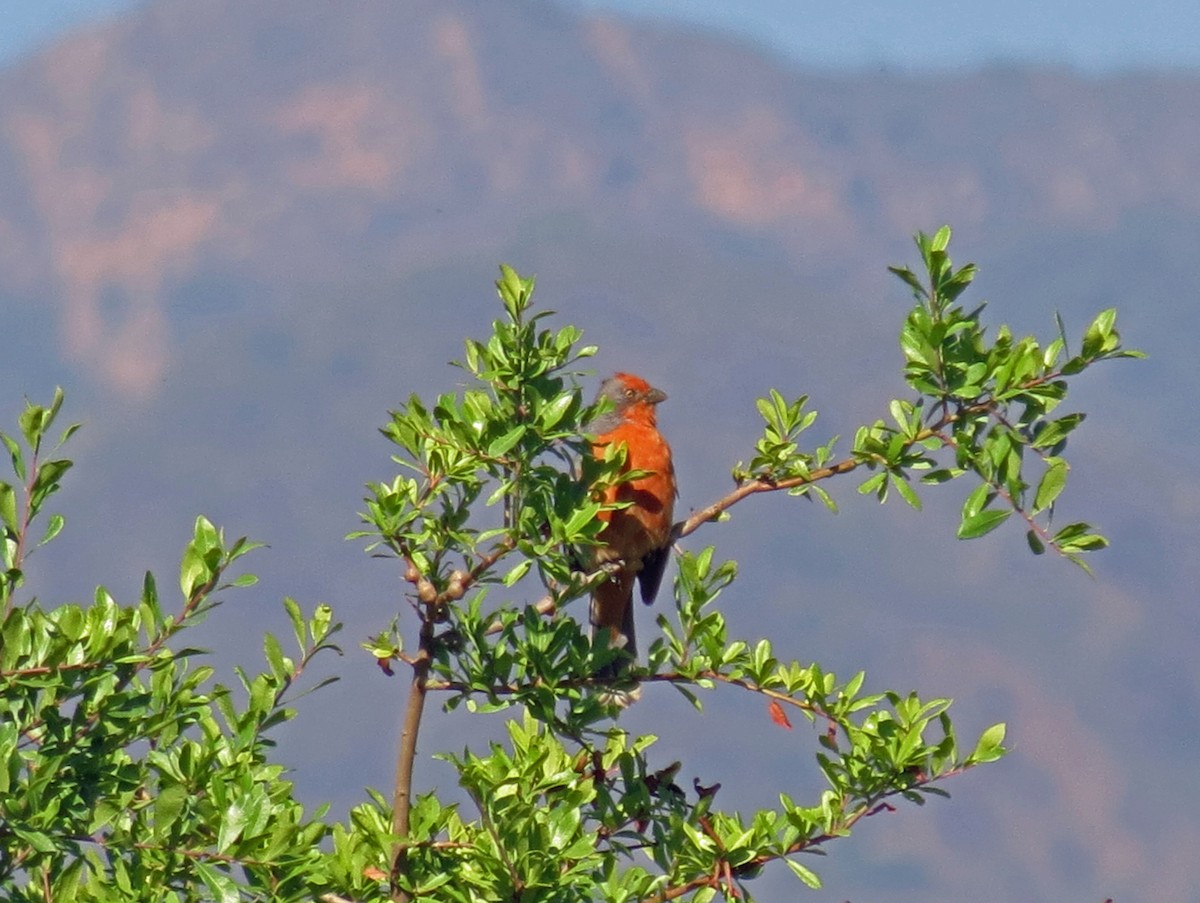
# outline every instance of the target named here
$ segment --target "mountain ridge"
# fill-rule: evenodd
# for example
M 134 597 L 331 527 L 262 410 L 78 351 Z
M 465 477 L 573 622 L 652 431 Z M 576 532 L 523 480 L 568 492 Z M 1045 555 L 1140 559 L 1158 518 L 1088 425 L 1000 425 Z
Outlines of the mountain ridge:
M 163 298 L 209 261 L 236 268 L 251 259 L 274 279 L 314 279 L 351 253 L 379 270 L 395 272 L 452 248 L 465 250 L 490 238 L 480 224 L 586 208 L 591 218 L 653 237 L 694 219 L 719 244 L 721 230 L 755 234 L 791 258 L 838 254 L 853 239 L 877 248 L 891 237 L 942 221 L 1016 229 L 1031 221 L 1093 229 L 1147 204 L 1199 213 L 1200 76 L 1081 77 L 1054 71 L 987 70 L 958 76 L 814 76 L 755 55 L 753 47 L 598 15 L 576 16 L 541 1 L 505 6 L 363 3 L 337 11 L 322 2 L 192 4 L 167 1 L 72 38 L 0 80 L 0 220 L 0 291 L 60 294 L 60 340 L 67 355 L 131 396 L 152 392 L 168 363 L 173 332 Z

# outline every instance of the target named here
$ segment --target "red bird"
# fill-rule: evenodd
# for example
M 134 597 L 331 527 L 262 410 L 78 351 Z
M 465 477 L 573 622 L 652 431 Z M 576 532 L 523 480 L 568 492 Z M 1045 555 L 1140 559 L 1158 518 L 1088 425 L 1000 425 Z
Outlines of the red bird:
M 623 648 L 632 657 L 636 656 L 635 625 L 632 602 L 635 577 L 644 603 L 654 602 L 670 551 L 674 503 L 677 491 L 670 447 L 656 427 L 656 406 L 668 396 L 637 376 L 620 372 L 602 382 L 598 397 L 610 399 L 614 407 L 587 426 L 595 436 L 592 453 L 601 458 L 609 445 L 625 446 L 626 454 L 623 471 L 647 471 L 645 475 L 609 488 L 603 495 L 604 503 L 629 502 L 628 507 L 600 512 L 599 518 L 606 523 L 599 537 L 603 544 L 596 551 L 597 563 L 620 561 L 620 568 L 593 591 L 591 621 L 595 630 L 609 629 L 611 646 Z

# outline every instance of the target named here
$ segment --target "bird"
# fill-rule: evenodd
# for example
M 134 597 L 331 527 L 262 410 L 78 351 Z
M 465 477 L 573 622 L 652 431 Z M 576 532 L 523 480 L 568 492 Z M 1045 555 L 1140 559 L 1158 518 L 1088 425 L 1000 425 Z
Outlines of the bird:
M 608 630 L 610 646 L 620 648 L 632 659 L 636 657 L 635 621 L 632 603 L 635 579 L 644 603 L 652 603 L 659 589 L 671 548 L 674 504 L 678 495 L 671 448 L 657 428 L 656 408 L 668 395 L 637 376 L 620 371 L 602 382 L 596 400 L 608 399 L 613 406 L 585 427 L 592 436 L 592 454 L 603 459 L 609 446 L 624 447 L 625 457 L 622 472 L 644 471 L 643 476 L 605 488 L 600 499 L 606 504 L 629 503 L 624 507 L 600 511 L 599 518 L 603 523 L 594 555 L 595 564 L 617 563 L 617 567 L 593 591 L 590 616 L 594 636 Z M 598 671 L 599 678 L 616 677 L 622 662 Z

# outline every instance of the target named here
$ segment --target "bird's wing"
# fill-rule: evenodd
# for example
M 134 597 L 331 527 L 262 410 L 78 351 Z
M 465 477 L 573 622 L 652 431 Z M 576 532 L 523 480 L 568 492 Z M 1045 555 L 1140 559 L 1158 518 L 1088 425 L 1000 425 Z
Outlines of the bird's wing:
M 652 550 L 642 558 L 642 568 L 638 574 L 641 598 L 645 604 L 652 604 L 658 592 L 670 553 L 671 546 L 669 545 Z

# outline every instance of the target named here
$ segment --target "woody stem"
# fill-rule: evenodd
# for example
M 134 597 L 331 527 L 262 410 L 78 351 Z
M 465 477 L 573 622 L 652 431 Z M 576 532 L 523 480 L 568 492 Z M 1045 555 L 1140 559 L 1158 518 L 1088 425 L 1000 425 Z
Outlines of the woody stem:
M 398 839 L 393 849 L 391 868 L 392 900 L 396 903 L 409 903 L 409 895 L 400 888 L 400 876 L 404 873 L 408 855 L 413 773 L 419 730 L 427 693 L 427 680 L 431 664 L 434 633 L 432 612 L 423 612 L 418 654 L 412 664 L 413 676 L 403 722 L 397 757 L 393 802 L 392 830 Z

